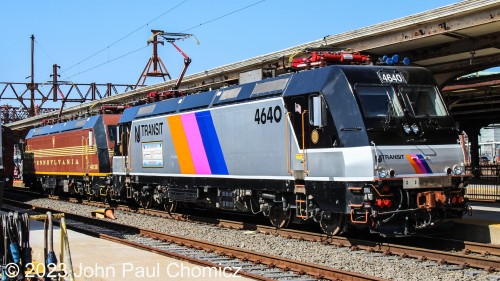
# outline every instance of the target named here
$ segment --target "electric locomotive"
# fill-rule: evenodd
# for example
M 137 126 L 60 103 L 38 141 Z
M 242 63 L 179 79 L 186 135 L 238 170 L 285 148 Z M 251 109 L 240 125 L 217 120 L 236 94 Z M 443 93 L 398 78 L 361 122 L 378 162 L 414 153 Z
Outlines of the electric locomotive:
M 461 217 L 467 209 L 464 191 L 467 184 L 457 126 L 449 115 L 430 71 L 416 67 L 368 65 L 333 65 L 284 75 L 259 81 L 132 107 L 125 110 L 118 123 L 112 171 L 113 177 L 111 194 L 120 197 L 133 198 L 143 206 L 162 205 L 166 210 L 173 211 L 178 203 L 193 204 L 210 208 L 264 214 L 275 227 L 284 227 L 290 222 L 317 222 L 326 234 L 336 235 L 352 226 L 358 226 L 383 235 L 409 235 L 443 221 Z
M 111 169 L 116 127 L 121 114 L 102 114 L 95 115 L 59 123 L 50 124 L 30 130 L 25 138 L 23 169 L 23 180 L 26 186 L 37 189 L 42 189 L 52 193 L 59 191 L 83 195 L 90 199 L 108 198 L 108 188 L 111 184 Z

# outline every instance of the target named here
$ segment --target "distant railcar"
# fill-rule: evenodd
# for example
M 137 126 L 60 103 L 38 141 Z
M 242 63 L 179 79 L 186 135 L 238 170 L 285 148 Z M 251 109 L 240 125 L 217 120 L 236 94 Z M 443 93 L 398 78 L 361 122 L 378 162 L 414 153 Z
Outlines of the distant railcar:
M 3 158 L 4 156 L 3 136 L 6 134 L 3 131 L 3 127 L 1 119 L 0 120 L 0 144 L 2 148 L 0 151 L 0 189 L 4 190 L 3 189 L 5 186 L 6 181 L 4 164 Z
M 11 129 L 7 127 L 0 124 L 1 125 L 0 134 L 0 144 L 2 148 L 0 152 L 0 182 L 1 187 L 12 187 L 15 172 L 14 157 L 13 158 L 14 146 L 16 140 L 13 134 Z

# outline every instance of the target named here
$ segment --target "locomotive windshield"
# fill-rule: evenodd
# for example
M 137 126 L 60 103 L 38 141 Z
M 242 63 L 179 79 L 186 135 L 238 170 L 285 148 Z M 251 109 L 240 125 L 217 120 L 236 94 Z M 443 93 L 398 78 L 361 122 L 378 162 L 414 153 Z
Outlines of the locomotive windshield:
M 108 135 L 110 142 L 114 143 L 116 140 L 116 126 L 114 125 L 108 125 L 107 128 Z
M 438 117 L 447 116 L 446 108 L 437 90 L 434 86 L 420 85 L 411 85 L 399 86 L 399 90 L 403 97 L 404 107 L 399 101 L 393 87 L 389 86 L 380 86 L 364 85 L 356 87 L 356 91 L 359 97 L 365 117 L 400 117 L 404 115 L 403 108 L 406 108 L 409 113 L 415 117 Z
M 415 117 L 432 116 L 430 117 L 441 116 L 445 116 L 447 115 L 445 107 L 435 87 L 431 86 L 423 86 L 407 85 L 399 87 L 408 104 L 407 107 L 411 109 Z
M 364 113 L 366 117 L 374 117 L 397 116 L 403 116 L 403 111 L 401 105 L 398 100 L 395 93 L 393 88 L 389 86 L 358 86 L 356 88 Z

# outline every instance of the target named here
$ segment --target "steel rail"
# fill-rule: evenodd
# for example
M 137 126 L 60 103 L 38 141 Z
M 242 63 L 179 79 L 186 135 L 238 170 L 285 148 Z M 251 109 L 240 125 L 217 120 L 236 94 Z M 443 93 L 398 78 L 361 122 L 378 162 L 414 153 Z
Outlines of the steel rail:
M 430 241 L 425 245 L 430 245 L 432 243 L 450 248 L 457 248 L 462 250 L 462 253 L 453 253 L 449 252 L 384 242 L 336 236 L 330 237 L 324 234 L 290 229 L 277 229 L 270 226 L 260 225 L 243 222 L 203 217 L 176 213 L 172 213 L 151 209 L 134 209 L 129 206 L 123 205 L 118 205 L 117 209 L 124 211 L 137 213 L 171 219 L 209 224 L 232 229 L 247 230 L 252 230 L 261 233 L 295 239 L 316 242 L 333 245 L 339 247 L 349 247 L 354 250 L 359 249 L 371 252 L 376 252 L 383 253 L 387 255 L 395 255 L 423 260 L 431 260 L 436 261 L 442 264 L 453 264 L 465 267 L 471 267 L 483 269 L 490 272 L 500 270 L 500 259 L 495 259 L 487 258 L 482 256 L 470 255 L 472 252 L 484 255 L 495 255 L 500 256 L 500 245 L 483 244 L 475 242 L 452 240 L 442 238 L 424 237 L 419 237 Z M 83 203 L 102 208 L 108 206 L 104 203 L 90 202 L 80 202 L 73 198 L 74 202 Z M 56 195 L 51 198 L 59 198 Z
M 202 241 L 161 233 L 154 231 L 141 229 L 139 234 L 152 238 L 159 239 L 208 251 L 212 251 L 226 255 L 232 256 L 241 259 L 245 259 L 256 263 L 260 263 L 279 268 L 313 276 L 319 279 L 339 280 L 385 280 L 380 278 L 364 275 L 357 273 L 345 271 L 311 263 L 304 262 L 276 256 L 260 253 L 256 253 L 248 250 Z
M 354 281 L 381 281 L 385 279 L 342 270 L 315 264 L 280 257 L 219 244 L 157 232 L 114 222 L 97 219 L 75 214 L 63 212 L 66 218 L 90 224 L 140 235 L 146 237 L 206 251 L 237 258 L 259 264 L 263 264 L 273 268 L 279 268 L 285 271 L 290 271 L 297 272 L 302 275 L 306 274 L 319 279 Z M 83 230 L 79 228 L 75 230 L 101 238 L 125 244 L 136 248 L 150 251 L 159 254 L 170 256 L 186 260 L 206 266 L 214 266 L 214 263 L 209 263 L 170 252 L 151 247 L 106 234 L 100 233 L 96 233 L 90 230 Z M 36 206 L 28 203 L 5 199 L 10 204 L 35 211 L 40 212 L 62 212 L 59 210 Z M 274 280 L 257 275 L 240 271 L 243 275 L 260 280 Z M 67 228 L 71 228 L 70 223 Z

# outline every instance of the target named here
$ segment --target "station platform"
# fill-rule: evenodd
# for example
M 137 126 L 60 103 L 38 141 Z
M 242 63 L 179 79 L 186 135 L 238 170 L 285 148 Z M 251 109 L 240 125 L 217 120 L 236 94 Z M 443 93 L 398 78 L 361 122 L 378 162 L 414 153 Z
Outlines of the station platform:
M 472 215 L 465 215 L 460 219 L 454 221 L 455 225 L 453 232 L 447 233 L 442 233 L 447 237 L 470 241 L 483 243 L 500 244 L 500 203 L 484 202 L 486 203 L 476 202 L 469 202 L 469 204 L 472 208 Z
M 225 276 L 213 270 L 210 274 L 209 268 L 178 260 L 113 242 L 93 237 L 74 231 L 68 230 L 68 236 L 75 280 L 95 281 L 132 280 L 226 280 L 236 280 L 240 281 L 253 280 L 242 276 Z M 44 240 L 43 222 L 31 221 L 30 242 L 33 249 L 33 261 L 43 262 Z M 60 231 L 58 227 L 54 226 L 54 250 L 59 260 Z

